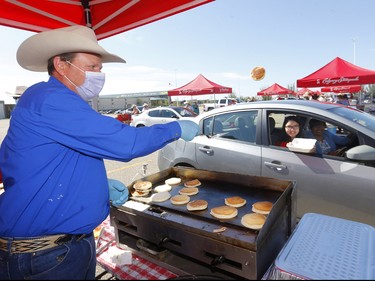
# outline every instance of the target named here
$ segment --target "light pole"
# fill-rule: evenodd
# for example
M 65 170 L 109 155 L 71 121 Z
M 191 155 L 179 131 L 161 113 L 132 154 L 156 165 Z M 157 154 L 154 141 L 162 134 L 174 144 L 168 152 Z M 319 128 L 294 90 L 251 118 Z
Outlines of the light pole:
M 352 38 L 353 44 L 353 64 L 357 63 L 356 62 L 356 38 Z
M 177 69 L 174 69 L 175 81 L 175 88 L 177 88 L 177 78 L 176 77 Z M 176 98 L 177 106 L 179 106 L 179 100 L 178 95 Z

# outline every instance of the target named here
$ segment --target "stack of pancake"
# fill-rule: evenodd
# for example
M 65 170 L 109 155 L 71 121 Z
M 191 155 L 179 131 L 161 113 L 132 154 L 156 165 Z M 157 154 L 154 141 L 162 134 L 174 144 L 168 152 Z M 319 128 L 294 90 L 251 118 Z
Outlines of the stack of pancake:
M 145 196 L 149 194 L 152 188 L 152 183 L 149 181 L 145 181 L 139 180 L 133 184 L 134 191 L 132 192 L 132 196 L 137 197 L 141 197 Z

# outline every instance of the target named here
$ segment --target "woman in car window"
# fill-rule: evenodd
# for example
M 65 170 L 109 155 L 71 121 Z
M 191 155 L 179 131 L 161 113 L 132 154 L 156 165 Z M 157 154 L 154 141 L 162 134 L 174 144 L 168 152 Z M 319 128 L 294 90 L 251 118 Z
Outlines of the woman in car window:
M 301 123 L 300 119 L 296 116 L 287 116 L 284 120 L 282 128 L 282 132 L 279 141 L 276 142 L 276 145 L 284 147 L 286 147 L 287 143 L 292 142 L 294 138 L 302 138 L 303 136 L 301 128 Z
M 315 146 L 317 154 L 322 154 L 337 155 L 337 145 L 343 146 L 349 143 L 349 138 L 344 136 L 339 136 L 330 132 L 326 128 L 327 126 L 325 122 L 320 120 L 314 119 L 310 119 L 309 124 L 310 132 L 307 133 L 307 137 L 315 138 L 317 141 Z

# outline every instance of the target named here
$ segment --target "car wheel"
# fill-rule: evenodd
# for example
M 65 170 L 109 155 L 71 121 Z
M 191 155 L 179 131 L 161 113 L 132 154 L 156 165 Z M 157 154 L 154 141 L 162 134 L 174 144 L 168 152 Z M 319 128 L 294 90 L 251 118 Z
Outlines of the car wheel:
M 137 128 L 144 127 L 146 126 L 143 124 L 139 124 L 136 126 Z
M 191 168 L 195 169 L 195 167 L 189 164 L 185 163 L 180 163 L 178 164 L 177 164 L 173 167 L 178 167 Z

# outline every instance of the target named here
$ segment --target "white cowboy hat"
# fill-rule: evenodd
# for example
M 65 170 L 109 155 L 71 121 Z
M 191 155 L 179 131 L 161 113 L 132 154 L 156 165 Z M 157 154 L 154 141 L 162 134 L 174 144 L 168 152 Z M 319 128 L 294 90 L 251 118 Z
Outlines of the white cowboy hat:
M 148 105 L 149 104 L 145 103 L 144 102 L 143 107 L 148 107 Z
M 72 52 L 83 52 L 96 54 L 101 56 L 103 63 L 112 62 L 120 62 L 125 63 L 126 61 L 119 56 L 109 53 L 102 47 L 98 44 L 96 36 L 92 29 L 81 25 L 76 25 L 52 30 L 44 31 L 34 35 L 25 40 L 19 47 L 17 51 L 17 60 L 20 66 L 28 70 L 42 72 L 47 71 L 47 67 L 48 59 L 60 54 Z

